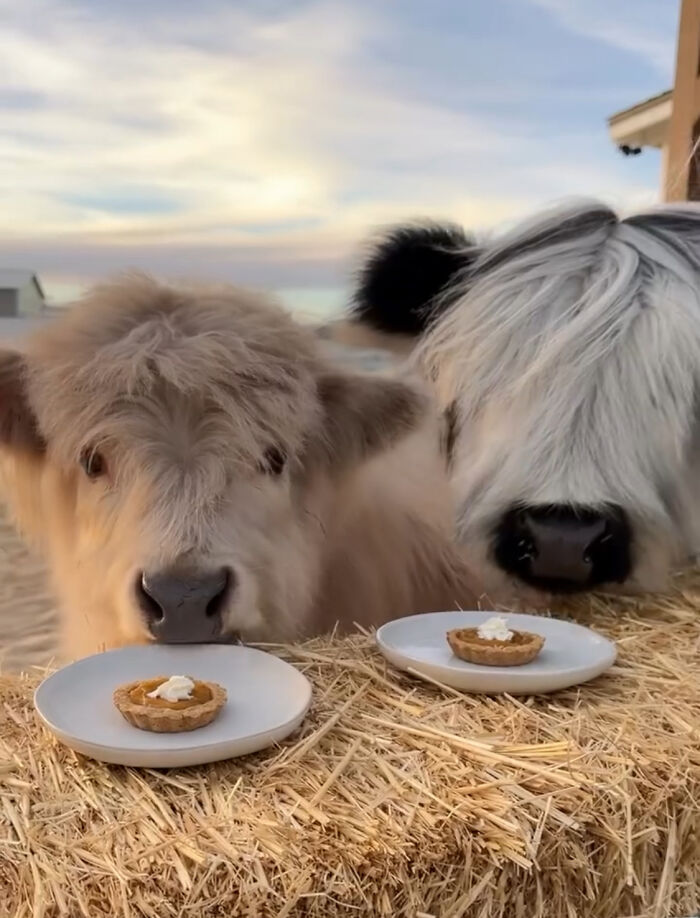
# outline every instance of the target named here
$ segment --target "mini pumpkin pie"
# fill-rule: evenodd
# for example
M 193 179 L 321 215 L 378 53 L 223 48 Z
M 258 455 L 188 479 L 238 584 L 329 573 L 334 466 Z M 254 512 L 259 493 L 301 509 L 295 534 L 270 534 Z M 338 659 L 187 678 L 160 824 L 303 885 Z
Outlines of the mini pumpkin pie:
M 453 629 L 447 633 L 447 640 L 454 654 L 461 659 L 476 664 L 495 666 L 510 666 L 521 665 L 531 662 L 539 653 L 545 642 L 543 637 L 533 633 L 509 630 L 504 619 L 495 616 L 476 628 Z
M 159 677 L 132 682 L 117 688 L 113 695 L 114 704 L 129 723 L 142 730 L 167 733 L 190 731 L 204 726 L 214 721 L 226 702 L 226 691 L 217 683 L 194 680 L 186 676 Z

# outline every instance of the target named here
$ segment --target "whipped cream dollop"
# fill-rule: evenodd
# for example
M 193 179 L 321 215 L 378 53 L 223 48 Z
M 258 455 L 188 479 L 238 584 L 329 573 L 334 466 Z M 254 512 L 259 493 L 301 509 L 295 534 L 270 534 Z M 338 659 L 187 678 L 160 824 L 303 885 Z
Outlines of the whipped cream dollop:
M 478 627 L 477 631 L 478 637 L 484 640 L 489 640 L 510 641 L 513 636 L 513 632 L 508 629 L 505 619 L 501 617 L 492 617 Z
M 191 699 L 194 686 L 193 680 L 186 676 L 175 675 L 159 685 L 152 691 L 148 693 L 148 697 L 155 698 L 161 698 L 169 702 L 173 702 Z

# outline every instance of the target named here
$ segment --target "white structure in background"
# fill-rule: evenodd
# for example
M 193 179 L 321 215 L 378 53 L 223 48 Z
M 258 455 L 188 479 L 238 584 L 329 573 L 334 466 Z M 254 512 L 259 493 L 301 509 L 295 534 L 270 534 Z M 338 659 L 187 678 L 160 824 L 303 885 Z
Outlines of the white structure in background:
M 0 316 L 18 318 L 35 315 L 43 311 L 46 305 L 44 293 L 36 275 L 29 271 L 0 268 Z
M 46 320 L 53 313 L 47 306 L 44 293 L 37 275 L 30 271 L 24 270 L 0 268 L 0 341 L 21 338 L 31 331 L 36 325 Z

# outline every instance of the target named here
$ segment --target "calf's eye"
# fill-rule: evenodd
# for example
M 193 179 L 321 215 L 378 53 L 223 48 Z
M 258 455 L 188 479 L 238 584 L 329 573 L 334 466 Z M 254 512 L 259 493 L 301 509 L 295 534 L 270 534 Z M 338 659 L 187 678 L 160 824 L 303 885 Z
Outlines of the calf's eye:
M 276 477 L 280 475 L 284 469 L 286 464 L 286 455 L 279 447 L 270 447 L 265 451 L 261 465 L 262 472 Z
M 93 480 L 100 477 L 106 473 L 106 463 L 102 454 L 98 451 L 91 448 L 85 448 L 80 456 L 80 464 L 87 477 Z

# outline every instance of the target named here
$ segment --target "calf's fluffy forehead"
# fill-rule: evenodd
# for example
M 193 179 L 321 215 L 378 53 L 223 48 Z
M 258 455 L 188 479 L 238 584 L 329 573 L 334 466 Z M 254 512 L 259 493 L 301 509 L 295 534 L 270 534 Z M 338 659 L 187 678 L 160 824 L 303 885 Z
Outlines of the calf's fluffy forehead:
M 320 369 L 312 334 L 295 323 L 287 314 L 253 294 L 233 289 L 171 289 L 142 276 L 96 287 L 67 314 L 36 334 L 27 347 L 27 394 L 40 431 L 54 453 L 70 462 L 82 448 L 104 439 L 119 438 L 119 427 L 137 414 L 139 406 L 156 418 L 161 405 L 172 416 L 182 404 L 183 420 L 200 412 L 203 421 L 208 415 L 230 425 L 230 443 L 243 460 L 256 458 L 273 442 L 293 452 L 301 447 L 305 433 L 316 421 L 320 410 L 316 380 Z

